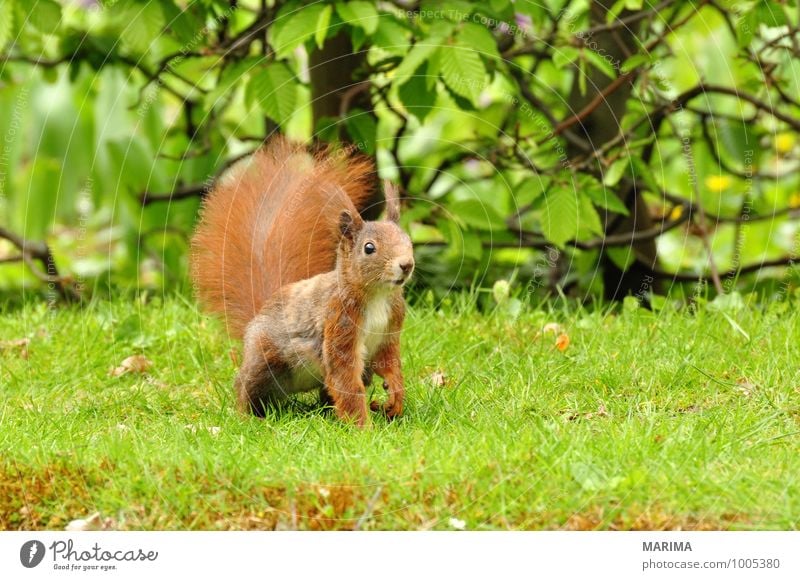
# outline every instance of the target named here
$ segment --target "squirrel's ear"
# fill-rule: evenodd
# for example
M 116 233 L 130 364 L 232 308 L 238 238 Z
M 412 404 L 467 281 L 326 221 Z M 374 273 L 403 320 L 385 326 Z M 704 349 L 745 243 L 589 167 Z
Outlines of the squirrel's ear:
M 400 207 L 399 200 L 399 193 L 397 187 L 392 182 L 388 180 L 384 180 L 384 187 L 386 210 L 386 219 L 397 224 L 399 221 L 399 211 Z
M 343 237 L 351 241 L 352 242 L 363 224 L 363 221 L 359 215 L 353 216 L 350 211 L 345 210 L 340 214 L 339 225 L 340 231 Z

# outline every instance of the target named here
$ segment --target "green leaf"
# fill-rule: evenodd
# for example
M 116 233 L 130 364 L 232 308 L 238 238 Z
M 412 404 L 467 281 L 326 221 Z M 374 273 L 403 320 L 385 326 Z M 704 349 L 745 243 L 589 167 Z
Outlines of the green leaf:
M 650 167 L 638 157 L 630 157 L 634 172 L 633 178 L 638 190 L 639 189 L 647 189 L 653 193 L 659 193 L 661 189 Z
M 738 45 L 741 47 L 749 46 L 753 38 L 758 23 L 755 11 L 751 10 L 740 16 L 736 22 L 736 32 Z
M 410 50 L 396 70 L 394 74 L 395 82 L 400 85 L 408 81 L 414 75 L 421 65 L 430 59 L 440 48 L 438 43 L 429 39 L 423 40 L 421 44 L 415 44 Z
M 14 0 L 0 0 L 0 50 L 4 49 L 11 37 L 14 21 L 14 13 L 15 11 Z
M 249 72 L 260 70 L 255 66 L 261 61 L 260 57 L 249 57 L 239 61 L 235 61 L 225 66 L 216 84 L 213 89 L 204 95 L 203 100 L 203 106 L 205 110 L 210 111 L 215 107 L 227 102 L 226 97 L 230 92 L 235 90 L 242 85 L 242 80 Z M 207 67 L 200 67 L 197 72 L 191 71 L 187 72 L 183 71 L 186 77 L 193 78 L 193 73 L 198 79 L 207 73 Z M 248 106 L 252 105 L 252 102 L 247 102 Z
M 249 103 L 257 102 L 264 113 L 278 124 L 284 124 L 294 112 L 297 104 L 298 86 L 292 73 L 284 63 L 272 63 L 252 75 L 246 89 L 245 99 Z
M 371 155 L 375 154 L 376 148 L 376 143 L 377 125 L 374 116 L 370 113 L 358 108 L 353 108 L 345 121 L 346 128 L 353 141 L 357 144 L 359 149 Z
M 625 171 L 629 167 L 630 161 L 624 157 L 615 161 L 603 175 L 603 183 L 605 186 L 612 187 L 616 185 L 620 180 Z
M 603 235 L 603 227 L 600 218 L 591 201 L 587 196 L 579 196 L 579 201 L 578 210 L 579 208 L 578 223 L 579 229 L 590 234 Z
M 624 272 L 628 270 L 635 260 L 635 257 L 632 246 L 612 247 L 608 247 L 605 249 L 605 253 L 618 268 Z
M 327 5 L 317 3 L 297 9 L 288 8 L 282 11 L 288 14 L 279 14 L 275 22 L 269 30 L 269 41 L 278 58 L 284 58 L 292 54 L 295 49 L 311 37 L 316 36 L 321 18 L 325 19 L 323 13 L 326 9 Z
M 145 190 L 152 176 L 154 165 L 154 157 L 147 144 L 141 139 L 134 137 L 117 139 L 108 143 L 111 154 L 120 169 L 120 179 L 132 191 Z
M 477 199 L 467 199 L 455 201 L 449 205 L 449 210 L 461 219 L 464 223 L 477 229 L 489 231 L 497 230 L 498 231 L 506 229 L 506 225 L 501 215 L 491 206 L 482 202 Z
M 64 186 L 61 177 L 63 170 L 63 160 L 36 153 L 32 160 L 16 171 L 15 177 L 18 181 L 18 188 L 24 184 L 25 198 L 25 203 L 16 205 L 25 214 L 16 216 L 17 223 L 24 224 L 23 233 L 32 238 L 41 238 L 53 223 L 54 213 L 59 201 L 59 195 Z M 47 208 L 47 211 L 33 211 L 32 208 Z
M 374 34 L 377 29 L 379 22 L 379 16 L 374 4 L 369 2 L 359 0 L 345 3 L 340 3 L 336 5 L 337 12 L 343 21 L 353 26 L 361 28 L 369 35 Z
M 489 30 L 485 26 L 470 22 L 466 22 L 458 35 L 458 40 L 463 45 L 471 47 L 485 58 L 500 59 L 500 54 L 497 48 L 497 44 L 495 39 Z
M 567 241 L 575 238 L 578 228 L 578 215 L 579 211 L 577 193 L 568 187 L 555 187 L 546 192 L 544 204 L 541 211 L 542 230 L 546 238 L 562 248 Z
M 587 91 L 586 83 L 587 81 L 587 74 L 585 60 L 581 59 L 578 62 L 578 74 L 577 78 L 579 87 L 579 91 L 581 96 L 585 96 Z
M 315 125 L 313 137 L 318 140 L 326 142 L 334 142 L 338 141 L 340 123 L 341 119 L 339 117 L 323 116 L 317 121 Z
M 460 261 L 465 257 L 480 260 L 482 253 L 482 245 L 478 233 L 473 230 L 465 229 L 461 228 L 456 219 L 438 219 L 436 222 L 437 228 L 442 234 L 448 244 L 448 256 Z
M 579 190 L 597 205 L 615 213 L 627 216 L 630 213 L 621 200 L 613 193 L 611 189 L 605 187 L 591 178 L 592 183 L 590 184 L 579 178 Z
M 483 253 L 483 248 L 480 237 L 477 232 L 474 231 L 468 230 L 461 230 L 463 242 L 463 257 L 470 258 L 476 260 L 480 260 Z
M 606 23 L 609 24 L 617 19 L 618 15 L 626 8 L 626 0 L 617 0 L 611 7 L 607 12 L 606 17 Z
M 638 53 L 626 59 L 623 63 L 620 68 L 620 72 L 626 74 L 644 64 L 648 64 L 652 61 L 649 55 L 642 53 Z
M 398 91 L 398 95 L 401 101 L 408 112 L 416 117 L 422 122 L 428 114 L 435 103 L 437 94 L 435 90 L 430 90 L 426 82 L 426 68 L 423 64 L 417 70 L 411 79 L 399 87 Z
M 181 43 L 188 44 L 196 42 L 195 38 L 198 30 L 202 27 L 201 18 L 197 15 L 202 13 L 202 9 L 198 10 L 197 5 L 186 9 L 181 9 L 176 6 L 173 1 L 166 1 L 161 3 L 162 10 L 165 20 L 165 26 Z
M 785 26 L 790 23 L 782 6 L 773 0 L 763 0 L 755 6 L 755 21 L 768 27 L 776 27 Z
M 27 22 L 42 32 L 47 33 L 53 33 L 61 26 L 62 10 L 60 5 L 53 0 L 37 0 L 32 2 L 28 7 Z M 3 14 L 2 18 L 6 18 L 6 14 Z
M 616 70 L 612 64 L 602 56 L 593 50 L 589 49 L 585 49 L 581 52 L 583 60 L 585 60 L 609 78 L 613 80 L 617 78 Z
M 717 147 L 727 153 L 732 160 L 736 160 L 743 165 L 757 165 L 763 148 L 758 146 L 759 141 L 758 136 L 754 131 L 756 127 L 744 121 L 733 121 L 726 119 L 715 119 L 711 129 L 713 137 L 715 128 L 718 139 Z
M 514 188 L 514 202 L 518 208 L 524 205 L 529 204 L 540 197 L 550 185 L 550 180 L 548 177 L 534 176 L 525 179 Z
M 440 50 L 439 59 L 440 73 L 446 84 L 453 92 L 469 100 L 473 105 L 477 105 L 480 94 L 486 86 L 486 70 L 479 56 L 473 51 L 467 47 L 463 46 L 444 45 Z
M 328 31 L 333 10 L 332 5 L 326 5 L 320 13 L 317 23 L 315 34 L 315 41 L 318 48 L 322 48 Z
M 152 44 L 161 34 L 165 23 L 164 16 L 159 3 L 153 2 L 148 2 L 144 4 L 127 3 L 116 18 L 117 25 L 122 27 L 120 34 L 121 41 L 126 48 L 135 53 L 140 54 L 146 53 Z
M 578 59 L 581 54 L 579 50 L 573 47 L 566 46 L 554 50 L 552 60 L 553 60 L 553 64 L 557 69 L 561 69 Z
M 384 14 L 380 16 L 378 27 L 372 39 L 372 45 L 393 54 L 406 54 L 410 42 L 407 33 L 407 29 L 400 24 L 393 16 Z

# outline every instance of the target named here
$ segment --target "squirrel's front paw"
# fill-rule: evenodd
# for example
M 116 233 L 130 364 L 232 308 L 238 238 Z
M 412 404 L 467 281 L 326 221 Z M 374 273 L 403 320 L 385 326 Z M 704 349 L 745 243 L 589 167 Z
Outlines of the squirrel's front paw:
M 372 401 L 370 407 L 372 411 L 382 413 L 389 419 L 393 419 L 401 416 L 403 412 L 403 407 L 402 400 L 392 400 L 390 396 L 390 400 L 383 404 L 377 401 Z

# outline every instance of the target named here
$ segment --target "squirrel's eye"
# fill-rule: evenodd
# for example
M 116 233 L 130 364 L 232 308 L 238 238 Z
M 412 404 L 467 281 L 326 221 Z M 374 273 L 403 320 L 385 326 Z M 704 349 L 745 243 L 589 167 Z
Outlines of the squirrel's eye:
M 376 247 L 375 246 L 372 242 L 369 242 L 365 244 L 364 249 L 365 254 L 372 254 L 376 251 Z

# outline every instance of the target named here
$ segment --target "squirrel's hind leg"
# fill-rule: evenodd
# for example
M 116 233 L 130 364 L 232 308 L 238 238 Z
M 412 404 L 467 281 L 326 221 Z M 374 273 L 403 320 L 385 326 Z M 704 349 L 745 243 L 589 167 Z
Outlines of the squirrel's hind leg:
M 244 342 L 244 353 L 243 362 L 235 381 L 235 388 L 240 409 L 245 412 L 252 412 L 255 416 L 263 417 L 267 408 L 272 407 L 286 398 L 288 394 L 281 384 L 290 379 L 290 367 L 282 360 L 279 350 L 270 338 L 266 328 L 253 324 L 247 331 Z
M 332 395 L 328 392 L 326 387 L 323 385 L 319 392 L 320 404 L 324 407 L 335 407 L 335 401 Z M 362 378 L 365 388 L 369 388 L 372 382 L 374 373 L 371 368 L 365 368 Z

